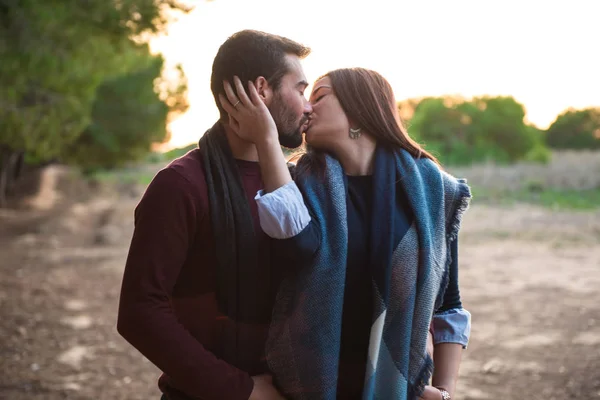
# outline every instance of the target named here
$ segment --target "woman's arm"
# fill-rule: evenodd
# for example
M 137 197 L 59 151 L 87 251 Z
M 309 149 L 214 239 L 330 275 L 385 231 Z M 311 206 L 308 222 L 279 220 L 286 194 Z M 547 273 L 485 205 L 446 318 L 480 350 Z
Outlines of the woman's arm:
M 440 390 L 445 390 L 449 394 L 451 399 L 454 398 L 454 395 L 458 378 L 459 368 L 462 356 L 463 346 L 458 343 L 440 343 L 435 345 L 434 354 L 434 363 L 435 367 L 432 382 L 432 386 L 426 386 L 423 394 L 421 395 L 420 400 L 444 400 Z
M 432 385 L 437 388 L 446 390 L 452 398 L 454 396 L 459 370 L 463 348 L 462 344 L 454 343 L 440 343 L 434 346 L 434 363 L 435 367 L 433 376 Z
M 446 390 L 452 398 L 455 391 L 463 349 L 467 346 L 470 334 L 470 313 L 462 307 L 458 282 L 458 244 L 455 239 L 450 248 L 452 261 L 449 267 L 449 281 L 441 308 L 436 313 L 433 318 L 434 334 L 434 371 L 432 383 L 435 387 Z
M 320 230 L 315 218 L 311 216 L 305 204 L 302 196 L 296 184 L 292 181 L 270 193 L 260 191 L 255 198 L 256 199 L 261 227 L 266 234 L 275 240 L 271 241 L 274 260 L 279 264 L 288 266 L 287 271 L 296 271 L 311 260 L 320 245 Z
M 289 266 L 288 270 L 294 270 L 310 260 L 320 245 L 320 233 L 317 225 L 311 217 L 298 188 L 292 180 L 288 166 L 279 143 L 277 129 L 270 112 L 259 95 L 253 83 L 248 83 L 248 96 L 239 78 L 234 77 L 235 90 L 228 82 L 224 82 L 224 88 L 227 98 L 219 96 L 221 104 L 230 116 L 229 127 L 241 138 L 256 145 L 264 188 L 255 196 L 261 227 L 266 234 L 275 240 L 272 245 L 273 253 L 277 263 Z

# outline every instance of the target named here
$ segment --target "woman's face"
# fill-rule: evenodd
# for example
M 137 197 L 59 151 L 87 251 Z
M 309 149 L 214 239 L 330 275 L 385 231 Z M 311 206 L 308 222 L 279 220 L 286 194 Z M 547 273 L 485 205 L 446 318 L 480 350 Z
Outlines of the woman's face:
M 333 151 L 340 142 L 349 139 L 349 134 L 350 124 L 338 100 L 333 91 L 329 77 L 324 77 L 316 82 L 309 100 L 312 107 L 312 111 L 309 124 L 306 130 L 306 142 L 311 146 L 317 149 Z

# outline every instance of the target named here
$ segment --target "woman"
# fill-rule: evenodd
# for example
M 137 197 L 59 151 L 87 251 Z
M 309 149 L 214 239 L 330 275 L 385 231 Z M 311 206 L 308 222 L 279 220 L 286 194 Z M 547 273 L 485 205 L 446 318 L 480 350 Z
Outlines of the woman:
M 262 229 L 275 239 L 273 245 L 288 249 L 288 259 L 300 264 L 283 282 L 276 302 L 267 350 L 267 359 L 277 385 L 289 399 L 450 399 L 454 392 L 462 349 L 467 345 L 470 328 L 470 314 L 461 306 L 457 274 L 457 237 L 462 214 L 468 206 L 470 192 L 466 183 L 443 172 L 435 159 L 410 138 L 400 122 L 392 89 L 387 81 L 375 71 L 356 68 L 331 71 L 315 83 L 310 99 L 313 111 L 306 131 L 306 140 L 311 150 L 298 161 L 293 182 L 277 141 L 277 129 L 255 85 L 248 83 L 249 98 L 241 81 L 234 79 L 235 91 L 227 82 L 221 102 L 230 115 L 230 124 L 239 136 L 256 144 L 265 188 L 257 197 Z M 426 352 L 428 329 L 433 319 L 436 363 L 432 386 L 428 386 L 434 363 Z

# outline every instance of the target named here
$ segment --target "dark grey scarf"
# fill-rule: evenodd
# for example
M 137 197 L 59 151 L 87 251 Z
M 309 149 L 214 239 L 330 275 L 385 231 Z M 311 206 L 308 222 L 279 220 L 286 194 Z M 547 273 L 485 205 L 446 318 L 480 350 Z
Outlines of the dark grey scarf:
M 269 278 L 258 272 L 266 267 L 259 266 L 258 239 L 254 229 L 252 215 L 237 164 L 231 152 L 223 127 L 218 122 L 206 132 L 199 142 L 205 172 L 209 201 L 209 211 L 216 249 L 217 267 L 217 287 L 216 294 L 219 310 L 230 319 L 222 333 L 224 337 L 223 356 L 225 360 L 239 367 L 243 366 L 245 355 L 254 353 L 256 349 L 244 349 L 244 338 L 240 338 L 240 324 L 246 325 L 269 323 L 272 304 Z M 268 254 L 262 254 L 260 262 L 268 262 Z

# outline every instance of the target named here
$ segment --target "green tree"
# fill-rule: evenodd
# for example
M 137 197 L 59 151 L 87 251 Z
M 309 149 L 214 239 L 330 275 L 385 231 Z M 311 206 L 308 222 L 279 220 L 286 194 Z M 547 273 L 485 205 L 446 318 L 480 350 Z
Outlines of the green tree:
M 560 115 L 556 119 L 546 132 L 546 142 L 549 147 L 560 149 L 573 149 L 577 150 L 586 149 L 600 149 L 600 108 L 589 108 L 581 110 L 568 110 Z
M 523 159 L 527 153 L 533 149 L 542 140 L 542 136 L 537 134 L 535 129 L 531 129 L 524 121 L 525 115 L 525 108 L 512 97 L 480 97 L 472 100 L 479 112 L 475 114 L 473 121 L 474 134 L 481 138 L 485 148 L 490 149 L 496 148 L 497 152 L 485 154 L 487 156 L 496 154 L 498 157 L 490 157 L 495 160 L 512 162 Z
M 413 117 L 408 123 L 410 134 L 429 151 L 436 155 L 444 163 L 461 165 L 473 161 L 473 149 L 477 144 L 473 135 L 472 121 L 476 111 L 472 104 L 460 98 L 450 97 L 425 98 L 416 106 Z
M 538 148 L 534 155 L 529 156 L 536 146 L 543 146 L 542 139 L 536 128 L 526 125 L 524 121 L 525 109 L 511 97 L 480 97 L 469 100 L 453 97 L 423 98 L 415 108 L 413 117 L 408 123 L 410 135 L 438 157 L 444 163 L 458 165 L 491 160 L 498 162 L 509 162 L 521 159 L 533 158 L 542 159 L 543 150 Z
M 92 111 L 92 121 L 80 137 L 68 147 L 61 158 L 66 161 L 78 165 L 86 171 L 120 166 L 128 162 L 141 159 L 150 151 L 153 143 L 164 142 L 168 137 L 167 126 L 169 117 L 182 112 L 187 108 L 186 85 L 181 68 L 175 87 L 160 91 L 161 84 L 156 82 L 156 77 L 161 75 L 165 63 L 161 56 L 154 56 L 151 64 L 147 67 L 105 82 L 98 89 Z
M 0 206 L 4 203 L 5 193 L 14 175 L 14 160 L 23 158 L 24 153 L 31 159 L 46 160 L 57 156 L 89 126 L 92 105 L 97 86 L 106 80 L 140 67 L 138 61 L 147 47 L 139 44 L 146 38 L 163 30 L 173 12 L 189 10 L 176 0 L 121 0 L 117 2 L 98 0 L 0 0 L 0 97 L 0 154 L 2 158 L 0 174 Z

